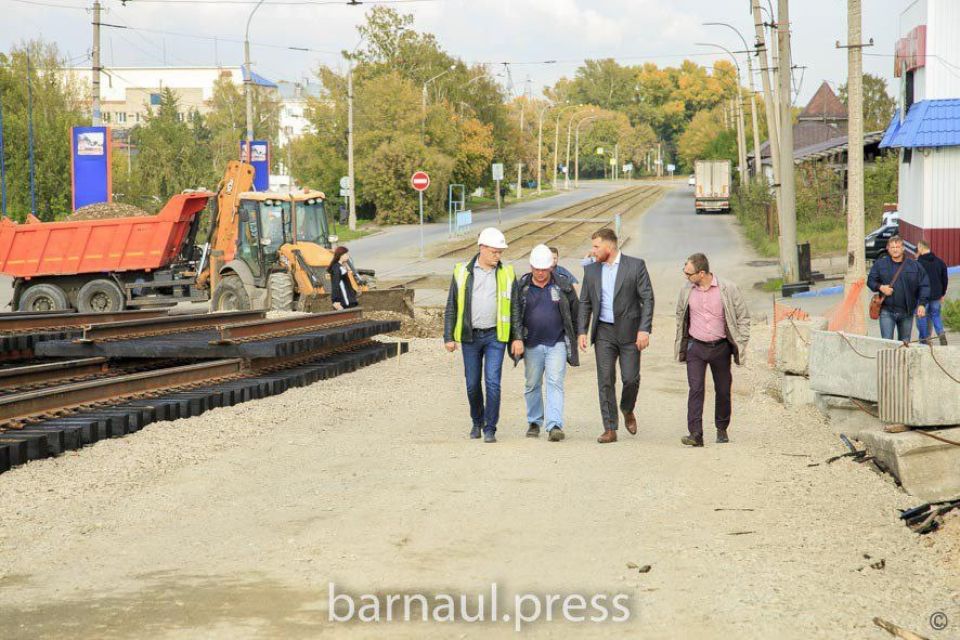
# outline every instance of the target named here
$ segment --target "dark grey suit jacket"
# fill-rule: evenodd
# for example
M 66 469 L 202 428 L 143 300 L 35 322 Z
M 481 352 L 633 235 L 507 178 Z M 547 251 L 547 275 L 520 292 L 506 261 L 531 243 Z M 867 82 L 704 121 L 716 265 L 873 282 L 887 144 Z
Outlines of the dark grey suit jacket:
M 654 293 L 644 261 L 621 253 L 614 294 L 614 327 L 618 342 L 624 344 L 635 342 L 638 331 L 652 332 L 652 321 L 654 309 Z M 596 262 L 585 266 L 580 299 L 578 326 L 578 334 L 586 334 L 589 328 L 591 343 L 595 342 L 597 325 L 599 319 L 602 281 L 602 264 Z

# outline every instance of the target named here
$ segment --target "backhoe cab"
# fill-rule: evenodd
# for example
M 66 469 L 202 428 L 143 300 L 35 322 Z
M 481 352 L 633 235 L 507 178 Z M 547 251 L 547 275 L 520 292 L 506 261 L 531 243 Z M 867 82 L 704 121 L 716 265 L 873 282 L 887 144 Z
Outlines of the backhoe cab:
M 329 280 L 326 270 L 333 256 L 331 241 L 336 242 L 336 237 L 330 236 L 324 205 L 325 195 L 317 190 L 291 193 L 245 192 L 240 194 L 236 212 L 235 249 L 233 257 L 219 270 L 221 277 L 214 289 L 211 306 L 216 311 L 239 310 L 254 308 L 269 308 L 273 310 L 307 309 L 309 301 L 329 291 Z

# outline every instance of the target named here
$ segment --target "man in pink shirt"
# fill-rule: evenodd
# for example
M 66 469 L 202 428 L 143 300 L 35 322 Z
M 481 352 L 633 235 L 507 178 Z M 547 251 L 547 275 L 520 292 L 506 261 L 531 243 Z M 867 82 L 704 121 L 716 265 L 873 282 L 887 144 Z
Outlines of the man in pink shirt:
M 705 255 L 698 253 L 687 259 L 683 271 L 688 283 L 681 289 L 677 306 L 677 337 L 674 351 L 678 360 L 686 363 L 689 390 L 687 419 L 689 434 L 681 439 L 683 445 L 703 447 L 703 428 L 702 419 L 706 369 L 710 367 L 716 393 L 715 416 L 718 444 L 730 441 L 727 432 L 732 414 L 731 397 L 731 357 L 739 366 L 744 361 L 750 328 L 750 316 L 741 293 L 735 284 L 719 279 L 710 272 L 709 263 Z

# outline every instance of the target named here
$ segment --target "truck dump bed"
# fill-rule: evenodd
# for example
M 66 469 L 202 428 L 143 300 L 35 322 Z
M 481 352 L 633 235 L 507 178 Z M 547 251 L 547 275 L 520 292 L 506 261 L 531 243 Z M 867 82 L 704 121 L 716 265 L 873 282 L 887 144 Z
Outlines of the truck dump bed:
M 204 191 L 173 196 L 159 213 L 153 216 L 58 222 L 15 223 L 5 218 L 0 222 L 0 273 L 15 277 L 31 277 L 139 270 L 153 270 L 167 266 L 179 255 L 194 220 L 214 194 Z

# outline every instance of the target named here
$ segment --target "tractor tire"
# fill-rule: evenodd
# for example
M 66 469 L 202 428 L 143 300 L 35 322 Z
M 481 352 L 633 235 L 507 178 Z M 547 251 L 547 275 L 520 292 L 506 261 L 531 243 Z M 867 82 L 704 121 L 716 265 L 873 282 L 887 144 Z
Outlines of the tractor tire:
M 295 288 L 293 279 L 289 273 L 285 272 L 276 272 L 269 274 L 267 284 L 270 295 L 270 308 L 274 311 L 292 311 L 294 307 Z
M 213 294 L 211 301 L 211 311 L 215 312 L 232 311 L 244 311 L 252 309 L 251 301 L 240 277 L 236 275 L 226 275 L 218 284 Z
M 20 297 L 18 307 L 22 311 L 40 312 L 66 310 L 71 308 L 66 294 L 59 286 L 51 284 L 36 284 L 27 288 Z
M 85 283 L 79 291 L 77 297 L 77 308 L 80 313 L 101 313 L 122 311 L 126 305 L 122 290 L 112 280 L 98 279 Z

